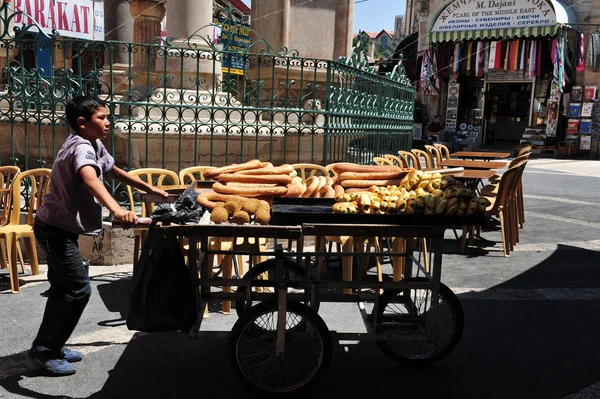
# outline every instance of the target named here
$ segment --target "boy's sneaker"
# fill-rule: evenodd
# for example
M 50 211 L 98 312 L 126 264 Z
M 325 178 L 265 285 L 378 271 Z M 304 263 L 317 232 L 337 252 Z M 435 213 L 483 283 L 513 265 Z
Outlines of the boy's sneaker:
M 63 359 L 71 363 L 81 361 L 83 357 L 83 356 L 82 352 L 78 351 L 72 350 L 66 347 L 63 347 L 61 351 L 62 360 Z
M 50 374 L 59 376 L 70 375 L 75 374 L 76 370 L 74 366 L 65 359 L 61 359 L 51 358 L 50 354 L 50 350 L 44 347 L 38 346 L 31 349 L 29 353 L 33 360 L 41 366 L 45 368 Z

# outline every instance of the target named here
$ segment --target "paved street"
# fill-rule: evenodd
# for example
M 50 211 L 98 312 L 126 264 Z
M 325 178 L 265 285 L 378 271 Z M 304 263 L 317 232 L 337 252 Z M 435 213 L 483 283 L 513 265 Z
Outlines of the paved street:
M 485 240 L 465 254 L 459 254 L 452 232 L 447 232 L 442 280 L 458 294 L 465 311 L 465 329 L 459 346 L 446 358 L 431 368 L 400 367 L 382 355 L 372 343 L 344 343 L 335 347 L 332 364 L 322 383 L 307 398 L 360 398 L 390 395 L 412 398 L 599 398 L 600 394 L 600 214 L 600 161 L 537 159 L 529 162 L 524 177 L 526 223 L 515 251 L 507 259 L 502 254 L 499 231 L 482 232 Z M 22 292 L 16 296 L 4 290 L 0 294 L 0 398 L 188 398 L 192 397 L 247 398 L 247 394 L 235 379 L 228 362 L 227 338 L 211 336 L 190 341 L 185 334 L 167 333 L 147 334 L 128 331 L 124 324 L 128 288 L 131 276 L 131 264 L 114 267 L 91 267 L 94 294 L 69 344 L 86 354 L 73 377 L 49 378 L 29 360 L 26 352 L 37 330 L 46 299 L 39 295 L 49 287 L 44 274 L 22 277 Z M 364 331 L 355 305 L 322 304 L 320 313 L 332 331 Z M 229 331 L 237 317 L 212 313 L 202 326 L 204 330 Z M 7 270 L 0 270 L 0 287 L 5 290 L 8 283 Z

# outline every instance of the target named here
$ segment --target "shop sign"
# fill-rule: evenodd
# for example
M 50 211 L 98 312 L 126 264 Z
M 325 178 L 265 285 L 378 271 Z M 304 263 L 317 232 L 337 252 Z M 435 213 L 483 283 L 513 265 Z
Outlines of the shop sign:
M 246 69 L 247 59 L 244 55 L 246 54 L 248 48 L 252 42 L 251 31 L 250 26 L 240 25 L 220 16 L 214 19 L 214 24 L 218 24 L 220 28 L 215 33 L 215 41 L 223 46 L 222 69 L 224 73 L 243 75 Z
M 62 36 L 83 39 L 104 41 L 104 5 L 102 1 L 82 0 L 14 0 L 13 3 L 16 14 L 14 20 L 15 25 L 32 25 L 36 23 L 44 33 L 51 34 L 54 29 Z M 29 31 L 36 32 L 37 28 L 32 27 Z
M 506 71 L 502 69 L 493 69 L 488 71 L 486 77 L 487 81 L 522 81 L 531 82 L 532 79 L 522 70 L 512 71 Z
M 547 0 L 455 0 L 446 7 L 437 18 L 432 31 L 449 31 L 518 28 L 556 25 L 556 15 L 554 9 Z

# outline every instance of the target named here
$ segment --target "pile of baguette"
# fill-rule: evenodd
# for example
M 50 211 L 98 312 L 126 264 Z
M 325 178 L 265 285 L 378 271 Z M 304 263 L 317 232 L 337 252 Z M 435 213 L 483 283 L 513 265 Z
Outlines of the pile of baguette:
M 465 187 L 462 183 L 456 180 L 451 176 L 443 176 L 438 173 L 431 173 L 412 169 L 400 179 L 389 180 L 385 183 L 392 182 L 396 184 L 374 184 L 366 189 L 352 190 L 336 196 L 336 202 L 331 209 L 335 213 L 394 214 L 413 215 L 412 214 L 458 216 L 483 214 L 490 204 L 488 200 L 483 197 L 477 197 L 474 191 Z M 344 185 L 344 179 L 340 184 Z
M 249 198 L 254 198 L 269 202 L 272 197 L 297 197 L 334 198 L 333 180 L 329 177 L 319 176 L 310 177 L 304 183 L 290 164 L 286 164 L 275 167 L 271 163 L 252 160 L 244 163 L 209 169 L 204 174 L 205 178 L 217 181 L 212 185 L 212 191 L 201 193 L 196 201 L 205 208 L 213 209 L 219 202 L 226 202 L 232 199 L 242 202 Z

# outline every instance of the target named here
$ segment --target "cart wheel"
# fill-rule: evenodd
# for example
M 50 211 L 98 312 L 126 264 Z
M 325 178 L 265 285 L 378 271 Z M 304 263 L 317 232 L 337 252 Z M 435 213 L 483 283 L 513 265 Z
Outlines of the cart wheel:
M 332 355 L 332 346 L 330 333 L 325 323 L 315 311 L 300 302 L 292 301 L 287 302 L 286 324 L 300 318 L 306 324 L 306 328 L 285 331 L 285 347 L 282 355 L 277 357 L 276 351 L 277 331 L 277 302 L 269 300 L 252 307 L 242 318 L 238 319 L 233 328 L 229 344 L 230 361 L 237 378 L 252 391 L 257 394 L 293 394 L 310 389 L 319 383 L 329 367 Z
M 436 324 L 436 333 L 433 340 L 427 340 L 424 329 L 425 318 L 432 305 L 432 289 L 407 289 L 399 290 L 395 289 L 383 291 L 379 299 L 378 322 L 377 332 L 405 332 L 413 335 L 413 340 L 404 340 L 376 341 L 378 348 L 389 358 L 400 363 L 418 364 L 422 365 L 431 364 L 447 356 L 454 348 L 460 340 L 464 326 L 464 315 L 461 304 L 452 290 L 445 285 L 441 283 Z M 403 280 L 407 282 L 428 282 L 428 278 L 419 277 Z M 414 340 L 419 335 L 426 340 Z
M 255 279 L 265 273 L 269 274 L 269 279 L 274 279 L 275 277 L 276 265 L 277 259 L 270 259 L 256 265 L 243 276 L 243 279 Z M 286 259 L 281 259 L 282 265 L 283 279 L 289 281 L 300 281 L 304 280 L 305 273 L 305 269 L 300 266 L 296 263 Z M 235 307 L 238 317 L 242 317 L 246 309 L 246 301 L 235 301 Z M 246 287 L 242 285 L 238 287 L 236 293 L 245 292 Z M 271 287 L 264 287 L 264 289 L 274 293 L 274 289 Z M 318 303 L 311 307 L 316 311 L 318 311 L 319 305 Z M 294 292 L 294 288 L 288 288 L 288 292 Z

